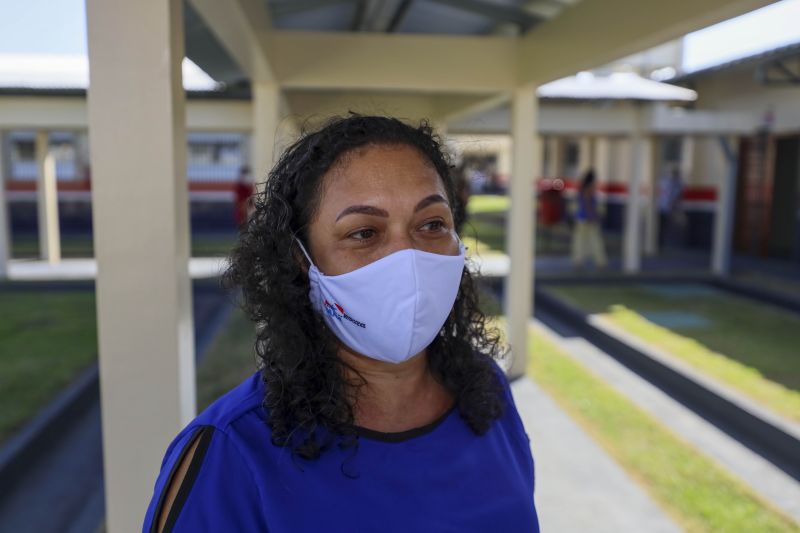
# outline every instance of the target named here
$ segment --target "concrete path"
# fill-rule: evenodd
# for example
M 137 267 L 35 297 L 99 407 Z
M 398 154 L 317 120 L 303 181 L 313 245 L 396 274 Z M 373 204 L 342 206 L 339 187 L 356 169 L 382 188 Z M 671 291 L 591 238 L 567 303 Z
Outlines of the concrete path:
M 618 465 L 537 386 L 526 376 L 512 383 L 512 389 L 517 407 L 530 438 L 536 466 L 536 481 L 535 498 L 542 532 L 621 533 L 677 533 L 681 530 Z
M 657 388 L 578 335 L 567 326 L 544 315 L 542 320 L 533 321 L 533 325 L 541 334 L 561 347 L 574 359 L 603 380 L 685 441 L 695 446 L 699 452 L 706 455 L 748 486 L 757 494 L 800 524 L 800 484 L 781 470 Z

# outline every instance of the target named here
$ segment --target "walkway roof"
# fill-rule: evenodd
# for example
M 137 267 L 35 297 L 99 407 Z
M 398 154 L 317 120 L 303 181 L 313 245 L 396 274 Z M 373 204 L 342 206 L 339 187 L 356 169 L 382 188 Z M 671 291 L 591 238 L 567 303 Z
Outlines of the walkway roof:
M 523 35 L 541 23 L 556 16 L 579 0 L 391 0 L 258 0 L 263 6 L 275 30 L 327 32 L 363 32 L 385 34 L 423 34 L 472 36 L 485 35 Z M 248 77 L 230 56 L 192 4 L 188 1 L 184 14 L 186 30 L 186 51 L 188 56 L 215 79 L 229 83 L 238 82 Z

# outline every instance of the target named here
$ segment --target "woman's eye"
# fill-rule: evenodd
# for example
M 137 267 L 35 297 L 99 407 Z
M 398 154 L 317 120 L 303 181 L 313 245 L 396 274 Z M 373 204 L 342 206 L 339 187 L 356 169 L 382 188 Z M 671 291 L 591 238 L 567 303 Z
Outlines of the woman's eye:
M 428 231 L 437 232 L 441 230 L 445 227 L 443 222 L 439 220 L 435 220 L 427 223 L 422 226 L 422 228 Z
M 349 237 L 353 238 L 357 240 L 367 240 L 374 236 L 376 230 L 368 229 L 362 229 L 349 234 Z

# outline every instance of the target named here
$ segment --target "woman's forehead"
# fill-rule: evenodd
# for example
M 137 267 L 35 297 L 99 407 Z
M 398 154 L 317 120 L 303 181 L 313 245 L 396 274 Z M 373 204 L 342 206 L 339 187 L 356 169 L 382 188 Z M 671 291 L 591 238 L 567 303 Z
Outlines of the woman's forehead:
M 437 193 L 444 194 L 444 186 L 438 173 L 430 161 L 415 148 L 402 145 L 398 146 L 379 146 L 362 147 L 358 152 L 348 154 L 325 174 L 322 198 L 322 205 L 345 201 L 362 200 L 371 198 L 392 197 L 398 200 Z

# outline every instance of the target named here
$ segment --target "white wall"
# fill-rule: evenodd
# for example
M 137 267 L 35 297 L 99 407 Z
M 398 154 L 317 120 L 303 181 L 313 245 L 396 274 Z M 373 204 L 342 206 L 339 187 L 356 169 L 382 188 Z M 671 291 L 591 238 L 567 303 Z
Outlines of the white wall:
M 745 112 L 753 113 L 759 121 L 771 105 L 775 116 L 774 129 L 775 133 L 800 132 L 800 86 L 763 86 L 754 79 L 753 67 L 716 72 L 699 77 L 692 86 L 699 94 L 697 109 Z
M 686 183 L 694 185 L 716 186 L 727 172 L 727 165 L 718 139 L 711 137 L 700 137 L 695 140 L 694 147 L 694 157 L 691 174 L 684 177 Z

